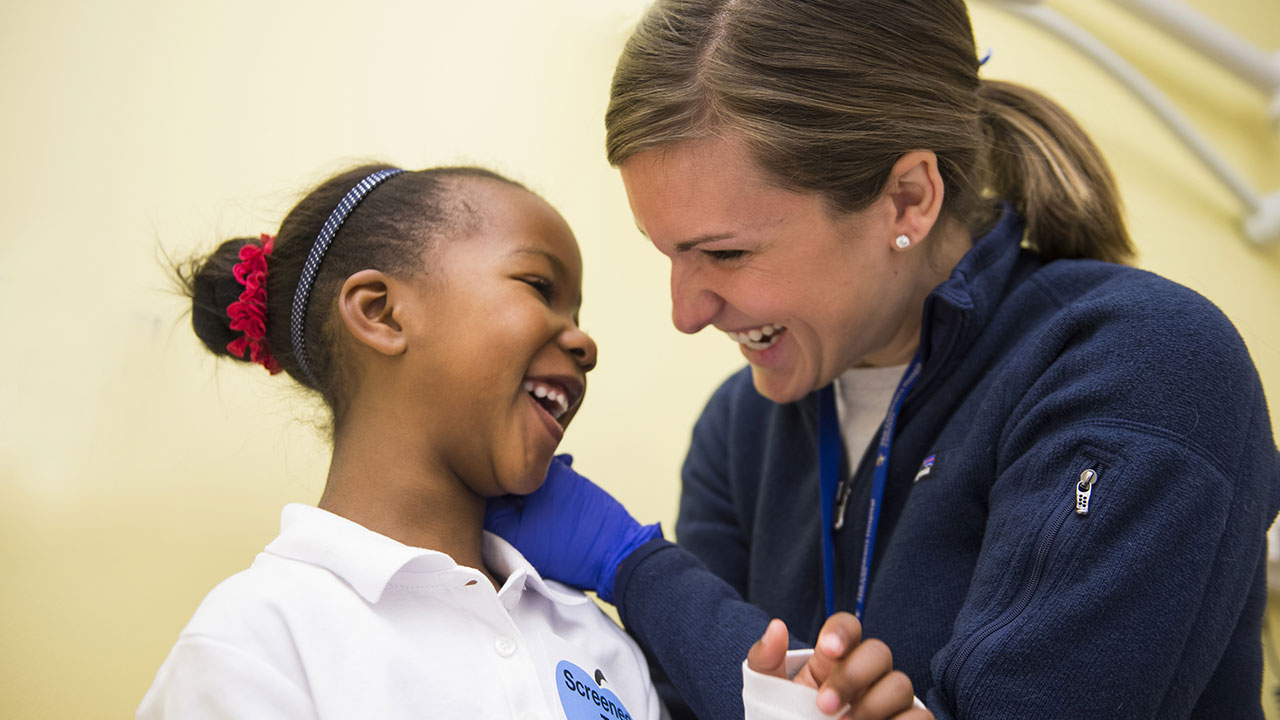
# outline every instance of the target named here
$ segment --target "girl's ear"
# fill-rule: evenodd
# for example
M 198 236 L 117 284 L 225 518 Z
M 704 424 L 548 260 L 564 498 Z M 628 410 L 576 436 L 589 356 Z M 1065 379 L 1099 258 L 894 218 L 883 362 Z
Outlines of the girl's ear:
M 406 339 L 399 323 L 395 318 L 395 302 L 393 296 L 394 281 L 378 270 L 366 269 L 349 276 L 341 288 L 338 299 L 338 311 L 347 330 L 358 342 L 381 354 L 389 356 L 401 354 L 406 350 Z

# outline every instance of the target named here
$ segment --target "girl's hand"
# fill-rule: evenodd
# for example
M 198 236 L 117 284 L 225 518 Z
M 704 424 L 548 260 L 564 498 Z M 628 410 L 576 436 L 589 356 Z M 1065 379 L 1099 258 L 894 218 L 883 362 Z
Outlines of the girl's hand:
M 898 720 L 934 720 L 929 710 L 915 706 L 912 682 L 903 672 L 893 670 L 891 651 L 882 641 L 872 639 L 862 642 L 860 623 L 852 614 L 841 612 L 829 617 L 821 630 L 813 655 L 792 681 L 818 690 L 817 705 L 822 712 L 831 714 L 848 705 L 842 717 L 857 720 L 877 720 L 883 718 Z M 748 651 L 748 667 L 756 672 L 785 678 L 785 658 L 788 642 L 788 634 L 784 622 L 773 619 L 761 639 Z

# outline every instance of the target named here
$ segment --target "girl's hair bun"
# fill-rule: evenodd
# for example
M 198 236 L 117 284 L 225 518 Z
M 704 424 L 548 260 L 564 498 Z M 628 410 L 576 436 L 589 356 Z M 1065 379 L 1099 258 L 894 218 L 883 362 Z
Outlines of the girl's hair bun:
M 314 279 L 309 301 L 301 312 L 300 331 L 305 338 L 310 373 L 303 370 L 293 355 L 293 302 L 310 253 L 328 221 L 352 189 L 378 172 L 395 169 L 388 165 L 365 165 L 340 172 L 309 191 L 283 219 L 274 237 L 266 235 L 228 239 L 208 254 L 200 253 L 172 267 L 182 292 L 192 300 L 192 330 L 213 354 L 261 364 L 272 373 L 285 372 L 301 385 L 317 392 L 338 416 L 345 393 L 338 351 L 341 335 L 331 309 L 346 277 L 368 267 L 403 278 L 427 271 L 425 257 L 440 239 L 470 220 L 477 211 L 455 194 L 462 192 L 456 180 L 473 178 L 496 181 L 523 189 L 519 184 L 491 171 L 474 167 L 442 167 L 403 172 L 364 195 L 339 227 Z M 234 277 L 238 268 L 244 283 Z
M 192 325 L 195 333 L 213 354 L 252 362 L 247 353 L 244 358 L 237 357 L 228 350 L 227 345 L 243 333 L 231 330 L 227 307 L 238 299 L 245 287 L 234 278 L 233 268 L 239 261 L 239 251 L 247 244 L 259 242 L 258 237 L 242 237 L 225 241 L 207 256 L 190 259 L 176 270 L 185 292 L 192 300 Z

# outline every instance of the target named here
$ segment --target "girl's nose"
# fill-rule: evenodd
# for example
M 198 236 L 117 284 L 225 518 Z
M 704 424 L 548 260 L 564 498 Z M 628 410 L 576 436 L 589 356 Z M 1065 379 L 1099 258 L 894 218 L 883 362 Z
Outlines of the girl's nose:
M 577 362 L 584 372 L 589 372 L 595 367 L 597 360 L 597 346 L 594 340 L 583 330 L 575 324 L 562 334 L 560 340 L 561 344 Z
M 673 262 L 671 276 L 672 320 L 674 325 L 679 331 L 689 334 L 696 333 L 713 322 L 725 304 L 722 298 L 697 278 L 694 272 L 683 270 L 678 264 Z

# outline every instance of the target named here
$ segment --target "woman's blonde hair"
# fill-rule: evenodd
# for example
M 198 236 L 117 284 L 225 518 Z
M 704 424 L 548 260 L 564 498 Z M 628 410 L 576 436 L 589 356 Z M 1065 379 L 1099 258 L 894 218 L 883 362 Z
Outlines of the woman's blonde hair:
M 946 190 L 943 211 L 975 232 L 991 220 L 991 197 L 1010 201 L 1028 220 L 1026 242 L 1046 259 L 1086 257 L 1123 263 L 1133 254 L 1114 180 L 1100 152 L 1065 111 L 1039 93 L 1012 83 L 980 79 L 971 26 L 963 0 L 656 0 L 626 44 L 615 71 L 606 119 L 608 159 L 614 166 L 639 153 L 695 139 L 732 134 L 743 139 L 764 171 L 781 187 L 821 193 L 837 212 L 863 210 L 882 192 L 895 161 L 910 150 L 934 151 Z

